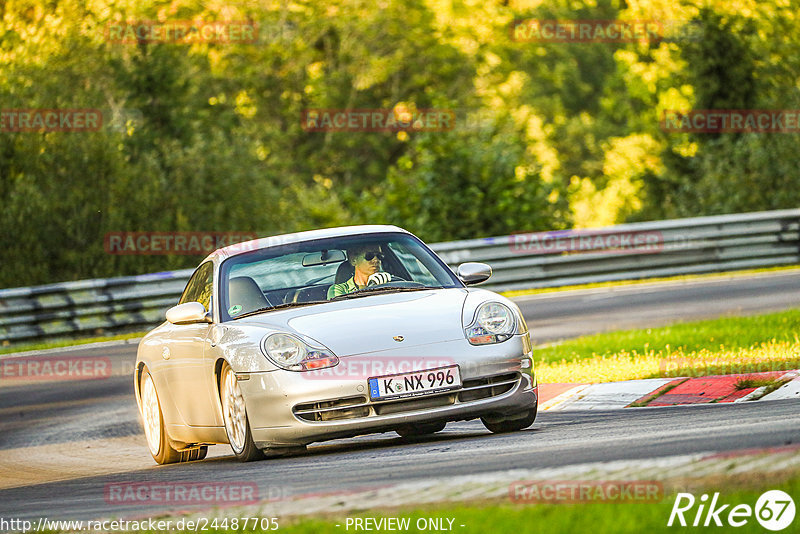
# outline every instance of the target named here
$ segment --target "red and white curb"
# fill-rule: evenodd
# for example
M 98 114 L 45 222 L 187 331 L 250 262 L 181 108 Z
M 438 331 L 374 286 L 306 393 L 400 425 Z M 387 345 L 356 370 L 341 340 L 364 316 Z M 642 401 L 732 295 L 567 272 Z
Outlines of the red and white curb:
M 540 411 L 597 410 L 619 409 L 629 407 L 633 404 L 640 406 L 662 406 L 771 400 L 800 399 L 800 371 L 788 371 L 694 377 L 659 378 L 595 384 L 540 384 Z M 748 379 L 766 379 L 788 380 L 778 389 L 765 395 L 766 387 L 741 387 L 741 381 Z
M 795 399 L 800 399 L 800 371 L 793 371 L 786 374 L 785 379 L 792 375 L 791 381 L 785 384 L 780 388 L 773 392 L 761 398 L 760 400 L 772 400 Z

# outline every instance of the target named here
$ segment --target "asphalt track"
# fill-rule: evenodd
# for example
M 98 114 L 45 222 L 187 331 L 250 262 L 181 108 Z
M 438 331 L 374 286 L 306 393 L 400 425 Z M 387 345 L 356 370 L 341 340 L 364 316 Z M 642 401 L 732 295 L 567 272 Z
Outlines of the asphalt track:
M 800 443 L 800 411 L 795 401 L 635 409 L 620 411 L 542 413 L 531 429 L 508 435 L 492 435 L 478 422 L 453 423 L 434 437 L 406 441 L 388 433 L 314 445 L 302 455 L 247 464 L 237 463 L 226 446 L 212 447 L 207 460 L 193 464 L 154 466 L 139 426 L 130 377 L 136 344 L 121 345 L 66 349 L 54 355 L 105 356 L 112 362 L 113 375 L 105 380 L 48 382 L 0 381 L 0 517 L 67 519 L 153 515 L 172 507 L 121 506 L 103 499 L 107 484 L 134 482 L 244 482 L 257 484 L 261 495 L 295 495 L 319 492 L 334 492 L 411 480 L 503 471 L 521 467 L 550 467 L 597 461 L 649 458 L 708 451 L 723 452 Z M 707 317 L 756 313 L 800 306 L 800 272 L 765 275 L 551 294 L 517 299 L 537 343 L 601 331 L 652 326 Z

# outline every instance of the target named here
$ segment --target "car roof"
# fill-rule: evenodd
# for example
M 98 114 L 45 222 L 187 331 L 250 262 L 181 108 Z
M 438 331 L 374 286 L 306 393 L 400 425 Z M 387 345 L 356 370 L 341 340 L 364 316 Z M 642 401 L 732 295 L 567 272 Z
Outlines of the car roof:
M 211 253 L 201 264 L 212 259 L 223 260 L 249 251 L 326 238 L 359 235 L 374 233 L 397 232 L 408 234 L 411 233 L 395 225 L 358 225 L 354 226 L 337 227 L 270 236 L 227 246 Z

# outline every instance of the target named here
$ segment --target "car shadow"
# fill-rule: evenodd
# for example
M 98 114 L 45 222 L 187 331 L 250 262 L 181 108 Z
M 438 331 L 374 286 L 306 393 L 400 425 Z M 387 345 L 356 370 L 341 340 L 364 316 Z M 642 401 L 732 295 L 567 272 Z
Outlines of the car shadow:
M 514 435 L 518 436 L 525 433 L 533 434 L 541 431 L 540 426 L 535 424 L 530 428 L 515 432 L 500 434 L 492 434 L 477 422 L 473 428 L 463 428 L 446 429 L 435 434 L 411 437 L 400 437 L 391 432 L 371 434 L 310 444 L 306 450 L 279 456 L 268 457 L 266 461 L 275 462 L 295 460 L 305 458 L 322 458 L 381 449 L 400 448 L 427 445 L 469 442 L 487 439 L 502 439 Z M 237 462 L 233 454 L 204 459 L 203 463 L 218 462 Z

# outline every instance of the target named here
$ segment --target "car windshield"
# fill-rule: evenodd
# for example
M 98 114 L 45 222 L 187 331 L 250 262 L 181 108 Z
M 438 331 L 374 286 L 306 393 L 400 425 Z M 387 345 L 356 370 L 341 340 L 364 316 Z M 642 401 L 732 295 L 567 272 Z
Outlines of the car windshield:
M 443 263 L 423 244 L 412 235 L 401 233 L 377 233 L 364 235 L 330 238 L 270 247 L 235 256 L 223 262 L 220 272 L 220 313 L 223 321 L 239 318 L 252 313 L 282 307 L 311 305 L 334 300 L 372 295 L 384 292 L 420 290 L 447 287 L 462 287 L 461 283 Z

